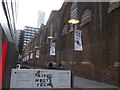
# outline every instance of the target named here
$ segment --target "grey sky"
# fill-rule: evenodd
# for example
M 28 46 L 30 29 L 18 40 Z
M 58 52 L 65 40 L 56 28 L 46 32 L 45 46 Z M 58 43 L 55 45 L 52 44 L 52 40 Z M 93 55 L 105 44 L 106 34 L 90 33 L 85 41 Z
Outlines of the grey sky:
M 26 27 L 26 25 L 29 26 L 36 27 L 37 25 L 37 20 L 38 12 L 39 10 L 45 12 L 45 21 L 46 23 L 52 10 L 58 10 L 60 9 L 62 5 L 64 0 L 18 0 L 17 4 L 18 4 L 17 20 L 17 29 L 23 29 L 25 25 Z

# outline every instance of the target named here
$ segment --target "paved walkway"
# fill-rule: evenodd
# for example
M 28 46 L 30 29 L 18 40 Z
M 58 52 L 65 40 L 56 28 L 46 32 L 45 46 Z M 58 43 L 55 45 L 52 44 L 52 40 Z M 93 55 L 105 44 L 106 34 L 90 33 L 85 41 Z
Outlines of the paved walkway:
M 92 80 L 87 79 L 78 77 L 76 76 L 74 76 L 74 88 L 69 90 L 120 90 L 120 88 L 116 87 L 117 86 L 110 85 L 103 83 Z M 28 67 L 33 68 L 31 65 L 27 65 Z M 34 69 L 37 69 L 41 67 L 39 67 L 34 67 Z M 23 64 L 23 65 L 27 66 L 24 64 Z M 64 90 L 63 88 L 62 90 Z M 65 88 L 65 90 L 66 90 L 66 89 Z
M 106 84 L 95 81 L 87 79 L 82 78 L 75 76 L 74 77 L 74 87 L 79 88 L 118 88 L 118 87 Z

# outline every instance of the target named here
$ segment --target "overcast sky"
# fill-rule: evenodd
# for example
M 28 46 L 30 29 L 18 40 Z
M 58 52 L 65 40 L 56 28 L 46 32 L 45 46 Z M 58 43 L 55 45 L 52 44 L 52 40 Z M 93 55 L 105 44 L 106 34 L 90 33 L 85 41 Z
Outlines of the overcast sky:
M 17 29 L 23 29 L 25 25 L 26 26 L 37 27 L 37 20 L 38 12 L 39 10 L 45 12 L 45 21 L 46 23 L 52 10 L 58 10 L 60 9 L 62 5 L 64 0 L 18 0 L 20 1 L 16 0 L 19 2 L 17 2 L 18 4 L 17 19 Z

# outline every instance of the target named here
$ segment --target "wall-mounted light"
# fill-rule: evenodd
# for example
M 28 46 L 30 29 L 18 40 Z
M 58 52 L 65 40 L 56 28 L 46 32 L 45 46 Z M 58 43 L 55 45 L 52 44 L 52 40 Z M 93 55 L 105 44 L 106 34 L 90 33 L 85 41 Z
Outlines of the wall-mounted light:
M 40 47 L 36 46 L 33 48 L 37 49 Z
M 68 20 L 68 23 L 72 24 L 76 24 L 80 22 L 79 20 L 75 19 L 72 19 Z
M 53 39 L 53 37 L 51 36 L 46 37 L 49 39 Z
M 30 53 L 32 52 L 31 50 Z
M 73 26 L 73 30 L 70 31 L 70 32 L 75 30 L 75 25 L 79 23 L 80 21 L 76 19 L 71 19 L 67 21 L 69 22 L 68 23 L 72 24 Z

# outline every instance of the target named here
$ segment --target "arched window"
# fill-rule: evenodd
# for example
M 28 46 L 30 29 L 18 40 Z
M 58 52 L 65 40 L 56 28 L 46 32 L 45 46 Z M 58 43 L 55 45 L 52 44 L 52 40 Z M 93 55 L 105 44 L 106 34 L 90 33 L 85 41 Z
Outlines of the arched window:
M 58 31 L 54 30 L 54 33 L 53 36 L 55 40 L 57 37 L 57 32 Z
M 119 7 L 120 7 L 120 0 L 110 0 L 109 3 L 108 13 L 109 12 L 111 12 Z
M 48 44 L 50 40 L 54 40 L 57 39 L 57 27 L 55 22 L 53 22 L 53 24 L 52 22 L 48 28 L 47 32 L 46 43 Z M 48 36 L 52 37 L 54 38 L 48 38 Z
M 62 34 L 63 35 L 67 34 L 68 30 L 68 25 L 66 23 L 63 27 Z
M 57 29 L 55 23 L 56 25 L 55 21 L 53 24 L 52 22 L 49 29 L 50 31 L 50 33 L 49 33 L 52 38 L 53 36 L 54 41 L 57 37 Z
M 115 2 L 120 2 L 120 0 L 110 0 L 109 3 L 112 4 L 117 3 Z
M 49 30 L 50 28 L 50 36 L 53 36 L 54 28 L 53 30 L 54 26 L 53 28 L 53 23 L 51 23 Z
M 91 20 L 92 15 L 90 14 L 92 14 L 90 9 L 85 9 L 81 17 L 81 26 L 82 26 L 90 22 Z
M 40 38 L 40 46 L 42 46 L 43 36 L 41 33 Z
M 51 39 L 47 37 L 49 36 L 53 37 L 53 33 L 54 33 L 53 29 L 54 31 L 53 27 L 54 29 L 53 24 L 52 22 L 50 25 L 50 27 L 48 27 L 46 40 L 46 44 L 48 44 Z
M 78 2 L 72 2 L 70 14 L 70 19 L 77 19 L 78 12 L 77 3 Z M 70 26 L 70 31 L 73 31 L 73 27 L 71 23 Z M 75 25 L 75 30 L 77 27 L 77 25 Z
M 49 29 L 47 29 L 46 36 L 46 44 L 50 43 L 49 42 L 48 36 L 50 36 L 49 33 Z
M 70 18 L 73 19 L 77 19 L 77 2 L 73 2 L 71 6 Z

